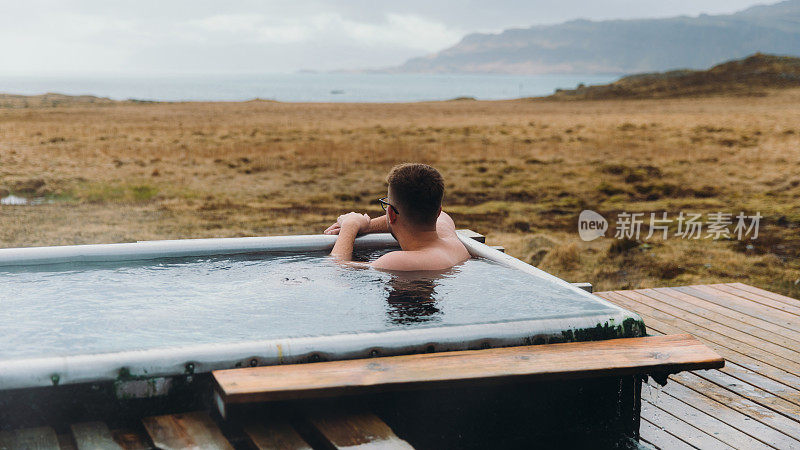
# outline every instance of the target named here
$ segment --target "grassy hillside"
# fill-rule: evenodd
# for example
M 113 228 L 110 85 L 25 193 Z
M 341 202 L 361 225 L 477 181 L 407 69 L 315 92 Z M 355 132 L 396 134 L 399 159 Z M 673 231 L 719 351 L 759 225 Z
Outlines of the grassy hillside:
M 779 89 L 800 87 L 800 58 L 795 57 L 755 54 L 744 59 L 723 63 L 703 71 L 683 70 L 676 70 L 660 73 L 649 73 L 626 76 L 611 84 L 595 86 L 581 86 L 573 90 L 560 90 L 548 98 L 556 100 L 595 100 L 625 98 L 659 98 L 696 97 L 714 95 L 765 96 L 770 89 Z

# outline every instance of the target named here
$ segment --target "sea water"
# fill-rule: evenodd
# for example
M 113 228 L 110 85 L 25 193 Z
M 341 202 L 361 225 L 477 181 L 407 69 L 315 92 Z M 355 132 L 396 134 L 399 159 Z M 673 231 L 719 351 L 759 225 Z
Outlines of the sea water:
M 240 101 L 258 98 L 287 102 L 404 102 L 446 100 L 462 97 L 471 97 L 482 100 L 495 100 L 550 95 L 558 88 L 574 88 L 579 84 L 604 84 L 615 80 L 620 75 L 514 75 L 492 74 L 392 74 L 370 73 L 298 73 L 292 74 L 232 75 L 121 76 L 113 77 L 106 76 L 22 77 L 0 76 L 0 93 L 32 95 L 52 92 L 70 95 L 91 95 L 121 100 L 132 99 L 162 101 Z
M 0 267 L 0 359 L 106 352 L 210 343 L 228 343 L 252 340 L 394 330 L 398 329 L 575 316 L 614 312 L 611 308 L 565 286 L 480 258 L 473 258 L 449 270 L 438 272 L 394 273 L 342 265 L 323 253 L 259 253 L 208 257 L 175 258 L 121 263 L 76 263 L 34 266 Z M 385 251 L 362 251 L 358 259 L 373 260 Z

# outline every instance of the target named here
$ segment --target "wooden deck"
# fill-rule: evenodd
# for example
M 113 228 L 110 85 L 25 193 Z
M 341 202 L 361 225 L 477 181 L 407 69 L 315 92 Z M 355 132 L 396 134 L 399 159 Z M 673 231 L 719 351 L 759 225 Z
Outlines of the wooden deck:
M 641 442 L 659 448 L 761 448 L 800 449 L 800 301 L 740 283 L 729 283 L 678 287 L 600 292 L 596 294 L 616 304 L 640 314 L 644 320 L 649 334 L 691 333 L 727 360 L 722 369 L 692 371 L 670 376 L 668 384 L 661 389 L 652 379 L 642 390 Z
M 669 384 L 662 388 L 652 380 L 642 388 L 641 443 L 658 448 L 755 448 L 800 449 L 800 301 L 740 283 L 599 292 L 599 296 L 641 315 L 651 335 L 689 333 L 726 359 L 725 368 L 709 370 L 697 370 L 669 376 Z M 250 423 L 230 423 L 204 411 L 146 418 L 129 428 L 111 430 L 102 422 L 80 423 L 58 432 L 49 427 L 0 432 L 0 448 L 124 448 L 129 449 L 174 448 L 340 448 L 349 446 L 409 448 L 408 444 L 396 436 L 386 424 L 368 411 L 342 412 L 338 411 L 306 411 L 290 418 L 274 417 Z

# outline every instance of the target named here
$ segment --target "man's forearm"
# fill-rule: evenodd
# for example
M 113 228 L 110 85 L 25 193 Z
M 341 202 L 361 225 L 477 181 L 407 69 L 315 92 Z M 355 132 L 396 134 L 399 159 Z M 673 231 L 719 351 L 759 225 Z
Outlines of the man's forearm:
M 386 220 L 386 215 L 382 215 L 382 216 L 371 219 L 369 227 L 366 233 L 385 233 L 389 231 Z
M 358 233 L 358 227 L 345 226 L 339 232 L 335 244 L 330 254 L 336 258 L 343 261 L 348 261 L 352 260 L 352 254 L 354 245 L 354 241 Z

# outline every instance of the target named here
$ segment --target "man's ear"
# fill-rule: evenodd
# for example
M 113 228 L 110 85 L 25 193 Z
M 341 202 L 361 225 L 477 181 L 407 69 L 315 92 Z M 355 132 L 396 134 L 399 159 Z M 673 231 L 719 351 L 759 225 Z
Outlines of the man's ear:
M 390 208 L 387 208 L 387 218 L 390 224 L 391 223 L 395 223 L 397 219 L 397 215 L 392 207 L 388 207 Z

